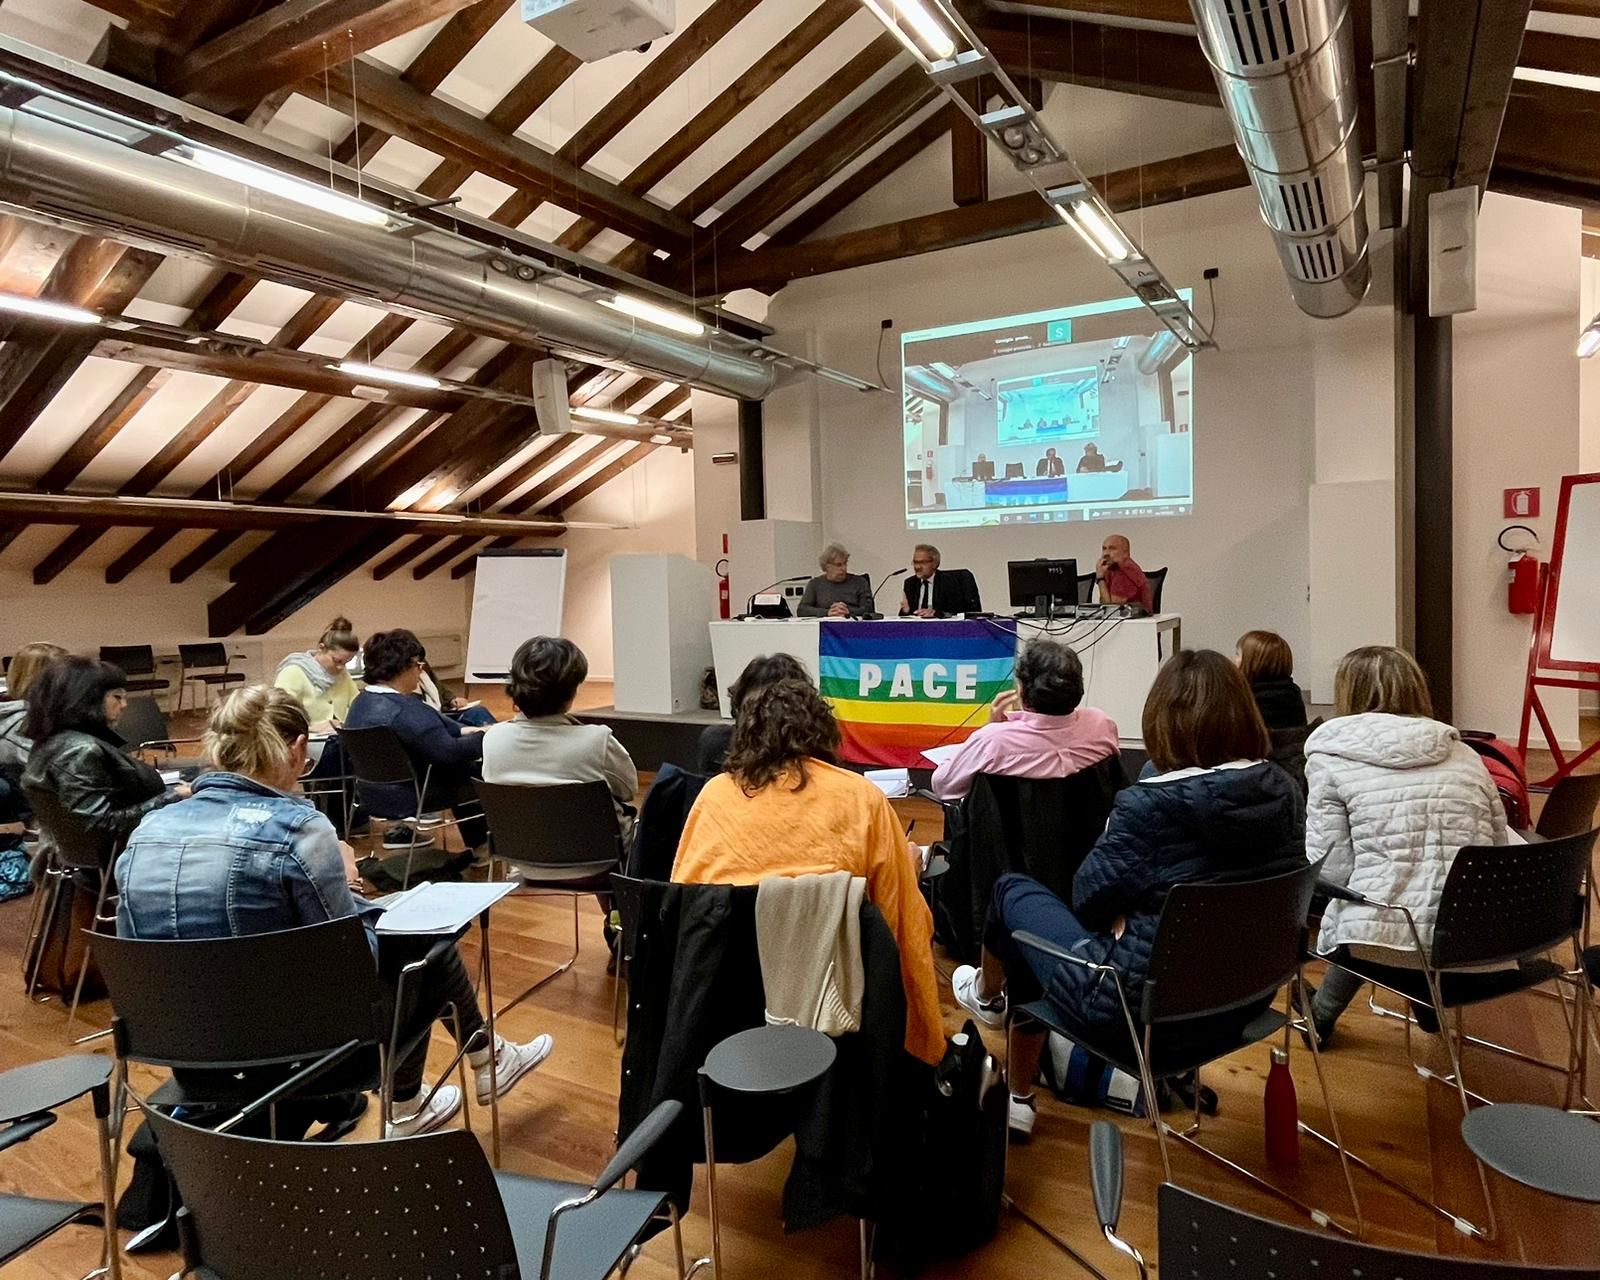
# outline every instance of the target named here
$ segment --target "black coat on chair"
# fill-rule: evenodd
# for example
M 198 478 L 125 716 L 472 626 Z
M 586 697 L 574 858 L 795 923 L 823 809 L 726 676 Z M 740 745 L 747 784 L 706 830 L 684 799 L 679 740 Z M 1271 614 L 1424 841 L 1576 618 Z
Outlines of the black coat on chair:
M 979 774 L 962 805 L 946 809 L 948 871 L 935 882 L 935 919 L 940 940 L 966 962 L 977 964 L 981 955 L 983 930 L 997 878 L 1011 871 L 1028 874 L 1069 902 L 1075 873 L 1103 831 L 1117 794 L 1127 782 L 1119 753 L 1065 778 L 1031 779 Z

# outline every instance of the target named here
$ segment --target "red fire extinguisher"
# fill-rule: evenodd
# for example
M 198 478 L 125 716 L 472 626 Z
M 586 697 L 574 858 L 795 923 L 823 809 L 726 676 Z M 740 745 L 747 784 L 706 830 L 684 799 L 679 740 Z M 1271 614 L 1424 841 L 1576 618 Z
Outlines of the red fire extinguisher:
M 1503 530 L 1498 540 L 1500 547 L 1514 556 L 1508 563 L 1508 611 L 1514 615 L 1531 615 L 1537 612 L 1538 600 L 1539 562 L 1531 552 L 1535 547 L 1509 547 L 1504 540 L 1506 534 L 1518 529 L 1537 539 L 1536 531 L 1524 525 L 1512 525 Z
M 731 601 L 728 554 L 729 546 L 729 537 L 725 532 L 722 536 L 722 549 L 724 557 L 717 562 L 715 569 L 718 579 L 719 617 L 724 620 L 731 618 Z

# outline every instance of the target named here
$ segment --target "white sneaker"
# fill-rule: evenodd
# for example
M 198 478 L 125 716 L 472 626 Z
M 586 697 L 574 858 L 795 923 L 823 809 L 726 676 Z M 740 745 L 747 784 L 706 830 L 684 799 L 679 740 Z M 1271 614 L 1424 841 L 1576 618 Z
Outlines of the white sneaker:
M 402 1119 L 385 1125 L 384 1138 L 402 1138 L 430 1132 L 448 1123 L 462 1107 L 462 1093 L 456 1085 L 445 1084 L 436 1090 L 426 1106 Z M 404 1102 L 395 1102 L 392 1107 L 396 1113 L 409 1112 L 420 1100 L 423 1095 L 419 1094 L 417 1098 Z
M 1037 1118 L 1037 1109 L 1035 1096 L 1020 1097 L 1015 1094 L 1010 1094 L 1009 1101 L 1008 1126 L 1013 1136 L 1024 1140 L 1031 1137 Z
M 971 965 L 963 965 L 956 968 L 952 975 L 952 989 L 956 1001 L 983 1025 L 993 1029 L 1002 1029 L 1006 1026 L 1007 1002 L 1004 994 L 989 1002 L 981 1000 L 978 993 L 980 970 Z
M 480 1105 L 488 1105 L 497 1084 L 498 1096 L 503 1097 L 524 1076 L 539 1066 L 553 1050 L 553 1036 L 543 1033 L 532 1041 L 522 1044 L 515 1044 L 497 1036 L 495 1048 L 495 1069 L 492 1079 L 488 1056 L 485 1052 L 482 1064 L 474 1063 L 477 1100 Z

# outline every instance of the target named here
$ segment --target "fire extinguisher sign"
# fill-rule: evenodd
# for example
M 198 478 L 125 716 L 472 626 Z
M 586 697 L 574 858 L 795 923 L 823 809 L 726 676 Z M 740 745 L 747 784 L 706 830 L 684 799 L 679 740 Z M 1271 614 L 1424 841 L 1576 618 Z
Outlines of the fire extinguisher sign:
M 1504 503 L 1503 517 L 1508 519 L 1538 517 L 1540 513 L 1540 487 L 1507 488 L 1503 491 Z

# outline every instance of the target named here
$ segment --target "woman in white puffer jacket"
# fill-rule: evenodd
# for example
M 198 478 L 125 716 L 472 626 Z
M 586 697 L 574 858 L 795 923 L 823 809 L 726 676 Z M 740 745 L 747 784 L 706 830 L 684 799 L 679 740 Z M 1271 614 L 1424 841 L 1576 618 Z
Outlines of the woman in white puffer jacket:
M 1341 662 L 1335 681 L 1336 716 L 1309 736 L 1305 746 L 1308 795 L 1306 848 L 1310 860 L 1326 858 L 1322 876 L 1381 902 L 1404 905 L 1413 913 L 1424 947 L 1431 943 L 1437 908 L 1451 863 L 1463 845 L 1505 845 L 1508 827 L 1504 807 L 1483 763 L 1453 727 L 1434 720 L 1425 678 L 1410 654 L 1390 647 L 1374 646 L 1351 651 Z M 1317 950 L 1335 961 L 1342 952 L 1368 962 L 1411 968 L 1418 966 L 1414 939 L 1401 913 L 1334 900 L 1324 912 Z M 1352 974 L 1332 964 L 1311 1005 L 1318 1036 L 1325 1040 L 1363 982 Z

